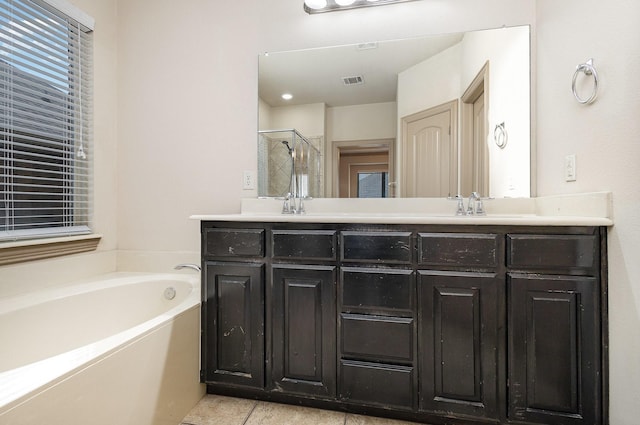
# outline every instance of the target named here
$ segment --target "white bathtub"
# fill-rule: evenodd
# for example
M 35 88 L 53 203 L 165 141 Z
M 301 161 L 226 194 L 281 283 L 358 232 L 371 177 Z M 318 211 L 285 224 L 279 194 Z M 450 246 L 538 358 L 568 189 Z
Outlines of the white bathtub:
M 205 392 L 199 381 L 200 294 L 199 277 L 195 272 L 187 274 L 109 274 L 92 281 L 57 289 L 0 300 L 0 424 L 66 425 L 71 424 L 114 425 L 176 425 Z M 169 286 L 175 290 L 175 298 L 168 300 L 164 293 Z

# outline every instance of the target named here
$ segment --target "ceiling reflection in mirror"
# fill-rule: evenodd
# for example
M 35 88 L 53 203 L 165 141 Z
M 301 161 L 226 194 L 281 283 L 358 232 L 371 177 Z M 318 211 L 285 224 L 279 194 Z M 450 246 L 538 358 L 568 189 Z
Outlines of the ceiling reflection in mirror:
M 522 26 L 398 40 L 382 41 L 304 50 L 267 53 L 259 57 L 259 130 L 265 132 L 293 129 L 320 151 L 313 165 L 321 182 L 305 192 L 312 197 L 354 197 L 370 192 L 357 187 L 374 180 L 388 184 L 381 196 L 416 197 L 467 195 L 473 190 L 492 197 L 530 197 L 531 138 L 530 45 L 529 26 Z M 292 188 L 283 186 L 271 192 L 269 180 L 292 181 L 291 175 L 281 176 L 296 169 L 285 159 L 294 160 L 281 140 L 260 137 L 258 143 L 259 196 L 283 196 Z M 288 101 L 282 98 L 284 93 L 292 95 Z

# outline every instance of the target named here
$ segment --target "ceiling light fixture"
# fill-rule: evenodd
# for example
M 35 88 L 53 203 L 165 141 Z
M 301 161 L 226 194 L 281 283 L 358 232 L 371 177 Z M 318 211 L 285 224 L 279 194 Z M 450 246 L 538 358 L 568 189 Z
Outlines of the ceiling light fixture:
M 327 0 L 305 0 L 305 9 L 308 8 L 312 10 L 319 10 L 327 7 Z
M 287 100 L 291 100 L 293 97 L 293 95 L 289 93 L 285 93 L 281 95 L 282 99 Z
M 416 0 L 304 0 L 304 9 L 307 13 L 311 14 L 350 9 L 365 7 L 375 6 L 412 1 Z

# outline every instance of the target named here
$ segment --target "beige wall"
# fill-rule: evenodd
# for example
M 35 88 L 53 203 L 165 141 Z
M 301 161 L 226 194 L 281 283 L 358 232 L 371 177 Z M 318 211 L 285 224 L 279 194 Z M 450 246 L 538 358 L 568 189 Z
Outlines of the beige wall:
M 294 128 L 305 137 L 325 136 L 326 106 L 323 102 L 314 104 L 276 107 L 271 107 L 268 113 L 269 124 L 263 130 L 289 129 Z M 262 115 L 259 120 L 263 120 Z
M 613 192 L 615 223 L 609 234 L 609 276 L 611 405 L 611 425 L 636 425 L 640 416 L 640 202 L 638 195 L 640 176 L 640 33 L 638 25 L 640 3 L 636 0 L 616 0 L 604 2 L 597 0 L 537 0 L 538 89 L 537 94 L 538 186 L 540 195 L 604 190 Z M 571 81 L 576 66 L 592 57 L 599 74 L 601 87 L 597 101 L 588 107 L 578 104 L 571 94 Z M 567 154 L 577 154 L 577 182 L 566 183 L 563 177 L 563 160 Z
M 331 107 L 327 109 L 327 138 L 328 142 L 339 141 L 370 140 L 377 139 L 394 138 L 396 131 L 396 110 L 397 106 L 396 102 L 385 102 L 381 103 L 343 106 L 337 107 Z
M 95 229 L 105 235 L 98 254 L 0 269 L 3 288 L 8 281 L 28 286 L 31 280 L 86 269 L 96 257 L 95 269 L 115 267 L 113 252 L 117 249 L 120 268 L 154 267 L 180 258 L 198 259 L 199 242 L 198 223 L 188 220 L 189 214 L 238 212 L 241 198 L 252 193 L 241 190 L 242 171 L 256 169 L 257 87 L 257 56 L 260 52 L 313 47 L 510 25 L 535 24 L 537 99 L 537 182 L 539 195 L 609 190 L 614 194 L 615 225 L 609 236 L 609 268 L 611 359 L 611 425 L 634 425 L 640 415 L 640 242 L 640 203 L 636 192 L 640 176 L 640 78 L 640 39 L 637 26 L 640 4 L 637 0 L 454 0 L 432 0 L 346 12 L 308 16 L 302 10 L 301 1 L 277 0 L 230 1 L 184 0 L 179 3 L 168 0 L 72 0 L 96 18 L 96 196 Z M 593 56 L 602 80 L 599 100 L 587 108 L 576 103 L 569 88 L 575 66 Z M 576 153 L 578 181 L 565 184 L 563 177 L 563 156 Z

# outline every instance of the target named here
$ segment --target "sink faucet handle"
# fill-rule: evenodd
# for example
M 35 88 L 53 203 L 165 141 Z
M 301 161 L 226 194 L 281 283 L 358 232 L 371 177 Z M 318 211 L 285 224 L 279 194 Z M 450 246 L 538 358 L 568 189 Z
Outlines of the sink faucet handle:
M 453 197 L 450 196 L 446 199 L 452 200 L 457 202 L 455 215 L 458 216 L 462 216 L 466 214 L 464 205 L 463 198 L 460 194 L 457 195 Z
M 482 198 L 477 198 L 476 202 L 475 215 L 479 215 L 482 216 L 486 215 L 486 211 L 485 211 Z
M 493 200 L 495 198 L 487 197 L 485 198 L 479 197 L 476 199 L 475 214 L 478 215 L 482 216 L 486 215 L 486 211 L 484 207 L 483 201 Z
M 290 201 L 291 201 L 291 194 L 290 192 L 286 194 L 284 198 L 282 210 L 282 214 L 291 214 L 292 212 Z

